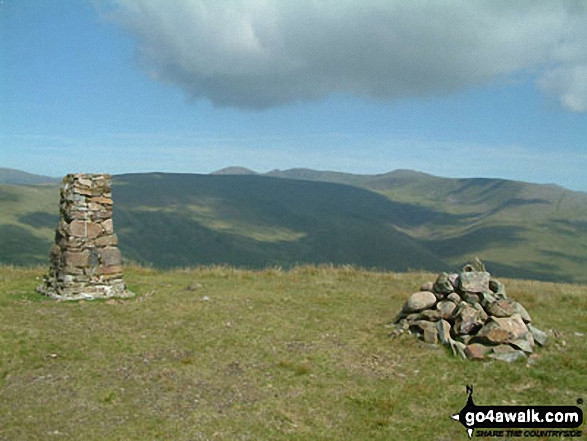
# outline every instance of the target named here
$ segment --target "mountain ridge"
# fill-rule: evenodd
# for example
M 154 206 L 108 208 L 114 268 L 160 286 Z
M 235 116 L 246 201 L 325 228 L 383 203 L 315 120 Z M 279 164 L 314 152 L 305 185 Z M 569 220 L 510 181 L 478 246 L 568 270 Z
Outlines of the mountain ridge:
M 239 266 L 286 266 L 301 263 L 334 263 L 403 271 L 408 268 L 439 269 L 455 268 L 478 255 L 499 275 L 543 280 L 587 282 L 583 269 L 587 262 L 583 251 L 587 245 L 587 195 L 557 186 L 487 178 L 441 178 L 418 172 L 402 170 L 376 175 L 351 175 L 307 169 L 287 170 L 288 178 L 274 170 L 268 174 L 214 175 L 152 173 L 114 175 L 115 221 L 124 253 L 128 258 L 157 266 L 187 266 L 223 263 Z M 58 185 L 44 186 L 0 186 L 0 262 L 20 264 L 43 263 L 50 245 L 58 217 Z

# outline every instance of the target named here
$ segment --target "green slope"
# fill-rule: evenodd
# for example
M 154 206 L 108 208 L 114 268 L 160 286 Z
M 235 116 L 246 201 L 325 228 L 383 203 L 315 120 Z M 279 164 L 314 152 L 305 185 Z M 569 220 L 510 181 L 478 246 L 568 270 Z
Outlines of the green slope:
M 142 262 L 150 262 L 162 267 L 201 264 L 226 263 L 239 266 L 260 267 L 271 265 L 287 266 L 297 263 L 319 263 L 352 264 L 365 267 L 404 270 L 411 268 L 441 268 L 443 264 L 429 251 L 396 229 L 393 224 L 394 218 L 401 214 L 401 207 L 380 195 L 354 187 L 325 183 L 297 181 L 254 176 L 183 175 L 178 174 L 135 174 L 118 176 L 113 190 L 116 203 L 115 220 L 121 243 L 127 256 Z
M 19 265 L 28 265 L 48 262 L 48 253 L 59 218 L 58 214 L 59 206 L 59 187 L 55 185 L 26 186 L 22 185 L 0 185 L 0 263 Z
M 271 172 L 271 176 L 351 184 L 382 194 L 395 203 L 407 204 L 412 212 L 405 222 L 395 223 L 403 231 L 452 264 L 457 265 L 479 254 L 490 264 L 495 272 L 511 277 L 523 277 L 546 280 L 587 281 L 587 276 L 584 271 L 587 263 L 587 194 L 568 190 L 554 185 L 543 185 L 498 179 L 449 179 L 407 170 L 400 170 L 380 175 L 360 175 L 299 169 Z

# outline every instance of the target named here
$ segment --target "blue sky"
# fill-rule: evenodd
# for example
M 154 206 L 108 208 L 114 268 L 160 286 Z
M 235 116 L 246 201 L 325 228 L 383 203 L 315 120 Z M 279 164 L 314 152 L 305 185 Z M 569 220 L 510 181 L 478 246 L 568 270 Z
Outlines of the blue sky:
M 0 3 L 0 166 L 57 177 L 76 171 L 121 173 L 153 171 L 204 173 L 235 164 L 260 171 L 301 167 L 373 174 L 405 167 L 447 177 L 494 177 L 555 184 L 587 192 L 587 13 L 583 2 L 423 2 L 303 0 L 288 2 L 265 0 L 177 0 L 173 2 L 126 0 L 85 2 L 81 0 L 5 0 Z

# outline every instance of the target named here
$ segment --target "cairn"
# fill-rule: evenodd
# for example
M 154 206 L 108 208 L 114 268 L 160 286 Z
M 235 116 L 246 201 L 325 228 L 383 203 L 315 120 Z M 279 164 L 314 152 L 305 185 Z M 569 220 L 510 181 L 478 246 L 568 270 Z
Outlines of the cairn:
M 37 287 L 38 292 L 56 299 L 70 300 L 133 296 L 134 294 L 126 290 L 123 278 L 122 258 L 118 246 L 118 240 L 113 228 L 112 215 L 111 177 L 107 174 L 69 174 L 64 178 L 60 192 L 60 221 L 56 230 L 55 241 L 50 253 L 50 268 L 42 284 Z
M 520 359 L 524 359 L 533 352 L 535 345 L 543 346 L 547 339 L 546 333 L 533 326 L 531 317 L 522 305 L 506 296 L 505 287 L 502 283 L 492 277 L 478 258 L 473 263 L 465 265 L 460 273 L 451 274 L 443 273 L 438 276 L 435 282 L 426 283 L 415 293 L 410 296 L 395 321 L 395 330 L 391 333 L 391 337 L 396 337 L 407 331 L 417 335 L 426 342 L 435 344 L 439 342 L 450 347 L 454 355 L 471 360 L 480 360 L 488 358 L 511 362 Z

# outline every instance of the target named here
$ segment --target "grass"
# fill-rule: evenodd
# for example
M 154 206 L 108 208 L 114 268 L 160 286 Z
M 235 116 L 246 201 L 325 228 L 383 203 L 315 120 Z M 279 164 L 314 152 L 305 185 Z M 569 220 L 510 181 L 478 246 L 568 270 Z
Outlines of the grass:
M 171 271 L 132 267 L 126 270 L 126 282 L 138 297 L 124 301 L 56 302 L 33 293 L 44 268 L 0 267 L 0 439 L 15 440 L 57 439 L 78 440 L 391 440 L 444 440 L 467 439 L 463 428 L 448 417 L 465 405 L 465 384 L 474 384 L 477 405 L 513 403 L 574 405 L 578 398 L 587 398 L 587 286 L 504 280 L 509 294 L 527 307 L 539 328 L 558 331 L 545 348 L 539 349 L 535 364 L 490 362 L 474 363 L 455 359 L 443 347 L 431 347 L 407 335 L 391 341 L 389 324 L 409 294 L 434 275 L 423 273 L 373 273 L 349 267 L 305 266 L 287 270 L 244 271 L 222 266 Z

